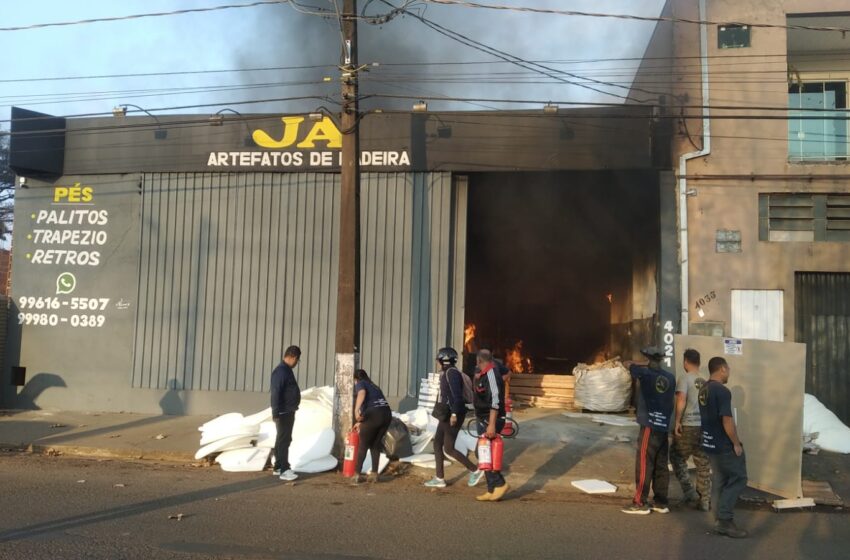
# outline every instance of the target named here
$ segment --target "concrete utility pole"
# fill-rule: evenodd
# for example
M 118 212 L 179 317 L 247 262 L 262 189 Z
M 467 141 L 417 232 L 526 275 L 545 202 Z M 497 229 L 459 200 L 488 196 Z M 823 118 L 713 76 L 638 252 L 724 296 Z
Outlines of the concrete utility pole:
M 341 456 L 344 451 L 343 438 L 351 428 L 353 419 L 353 373 L 359 366 L 359 354 L 360 314 L 359 310 L 360 258 L 360 209 L 359 198 L 360 194 L 357 63 L 357 43 L 356 0 L 344 0 L 342 15 L 343 51 L 341 68 L 342 98 L 341 130 L 342 134 L 340 233 L 336 338 L 334 421 L 337 455 Z

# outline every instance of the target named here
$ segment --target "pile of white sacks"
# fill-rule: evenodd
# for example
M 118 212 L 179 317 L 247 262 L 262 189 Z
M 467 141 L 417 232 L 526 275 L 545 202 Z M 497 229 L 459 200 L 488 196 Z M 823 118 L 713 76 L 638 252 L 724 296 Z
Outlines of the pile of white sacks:
M 803 429 L 803 434 L 812 438 L 817 445 L 824 450 L 846 454 L 850 453 L 850 428 L 842 423 L 840 419 L 815 397 L 806 393 L 804 398 Z
M 195 455 L 196 460 L 216 454 L 216 461 L 225 472 L 259 472 L 264 468 L 273 452 L 276 430 L 271 414 L 272 409 L 268 408 L 255 414 L 248 416 L 238 413 L 228 413 L 211 420 L 198 428 L 201 433 L 200 448 Z M 302 391 L 301 403 L 296 414 L 289 460 L 293 470 L 302 473 L 315 473 L 333 470 L 337 467 L 337 459 L 331 454 L 334 442 L 333 421 L 333 387 L 315 387 Z M 437 423 L 427 408 L 419 408 L 403 414 L 393 413 L 408 426 L 414 455 L 400 460 L 426 468 L 435 468 L 434 454 L 424 452 L 430 450 Z M 456 448 L 463 453 L 474 450 L 476 439 L 462 430 L 456 441 Z M 384 470 L 390 461 L 383 453 L 379 461 L 380 472 Z M 371 463 L 368 454 L 363 467 L 364 472 L 369 470 Z

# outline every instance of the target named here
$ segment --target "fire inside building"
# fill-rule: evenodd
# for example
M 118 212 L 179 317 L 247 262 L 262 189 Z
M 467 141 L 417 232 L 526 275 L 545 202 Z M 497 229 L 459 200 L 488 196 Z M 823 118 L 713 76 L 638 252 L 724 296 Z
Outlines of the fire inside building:
M 224 406 L 256 406 L 265 401 L 270 371 L 287 344 L 299 344 L 305 353 L 298 372 L 304 386 L 330 384 L 333 378 L 339 196 L 339 132 L 332 119 L 269 115 L 234 116 L 212 122 L 205 117 L 60 119 L 16 109 L 15 128 L 31 132 L 25 139 L 16 138 L 12 161 L 25 182 L 16 199 L 17 230 L 28 234 L 15 242 L 17 268 L 13 287 L 17 340 L 10 363 L 27 384 L 14 398 L 81 408 L 179 412 L 217 412 Z M 597 355 L 625 355 L 635 345 L 656 341 L 659 321 L 663 161 L 653 160 L 653 142 L 663 135 L 650 107 L 622 107 L 541 113 L 370 114 L 362 122 L 361 251 L 361 363 L 397 403 L 414 396 L 420 379 L 433 368 L 434 351 L 445 344 L 469 350 L 487 345 L 519 371 L 564 373 Z M 675 238 L 670 237 L 669 265 L 676 269 Z M 670 190 L 667 219 L 673 223 L 676 203 Z

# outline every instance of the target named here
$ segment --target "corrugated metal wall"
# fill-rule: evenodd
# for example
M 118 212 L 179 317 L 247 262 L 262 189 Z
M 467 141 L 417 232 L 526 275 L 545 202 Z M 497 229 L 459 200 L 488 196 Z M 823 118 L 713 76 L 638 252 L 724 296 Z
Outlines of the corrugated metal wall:
M 802 272 L 796 274 L 795 283 L 796 311 L 796 331 L 797 341 L 807 343 L 807 364 L 806 391 L 814 395 L 846 423 L 850 423 L 850 273 Z
M 363 303 L 361 319 L 362 365 L 386 392 L 395 396 L 412 395 L 418 387 L 418 378 L 432 370 L 436 349 L 456 341 L 462 335 L 465 253 L 466 183 L 461 179 L 453 186 L 450 173 L 425 174 L 370 174 L 363 177 L 361 193 L 361 231 L 362 253 L 361 299 Z
M 330 384 L 333 380 L 338 250 L 339 179 L 335 174 L 166 174 L 146 174 L 143 184 L 141 259 L 133 380 L 134 387 L 229 391 L 267 391 L 269 373 L 287 344 L 296 343 L 305 352 L 297 373 L 302 386 Z M 462 297 L 449 296 L 453 267 L 448 266 L 457 236 L 450 224 L 459 195 L 448 174 L 363 174 L 361 195 L 362 237 L 361 297 L 362 307 L 362 364 L 391 396 L 407 395 L 413 379 L 428 371 L 435 341 L 445 339 L 447 326 L 458 309 L 462 320 Z

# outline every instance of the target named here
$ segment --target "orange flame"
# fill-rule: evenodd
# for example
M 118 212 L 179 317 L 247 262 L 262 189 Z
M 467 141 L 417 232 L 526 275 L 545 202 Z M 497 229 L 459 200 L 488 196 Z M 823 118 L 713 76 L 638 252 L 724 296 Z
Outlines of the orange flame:
M 471 323 L 465 326 L 464 331 L 464 347 L 467 352 L 472 352 L 473 350 L 471 342 L 475 339 L 476 335 L 477 328 L 475 324 Z
M 528 357 L 523 355 L 523 341 L 519 341 L 513 348 L 507 350 L 505 358 L 505 364 L 513 373 L 533 373 L 534 369 L 532 360 Z

